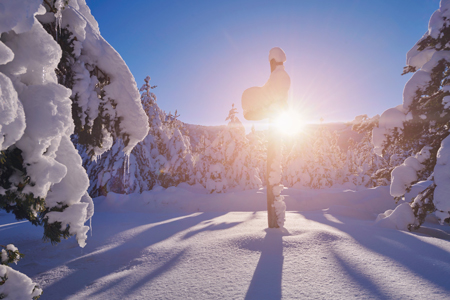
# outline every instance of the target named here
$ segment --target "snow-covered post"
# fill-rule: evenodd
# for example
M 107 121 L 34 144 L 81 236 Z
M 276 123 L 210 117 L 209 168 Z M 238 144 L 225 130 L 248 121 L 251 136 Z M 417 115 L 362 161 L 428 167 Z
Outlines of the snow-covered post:
M 285 211 L 286 207 L 284 201 L 284 196 L 280 195 L 283 188 L 281 184 L 282 173 L 282 169 L 281 165 L 282 161 L 282 153 L 281 140 L 279 134 L 277 135 L 276 129 L 272 118 L 269 118 L 269 125 L 268 144 L 267 153 L 267 177 L 266 181 L 267 193 L 268 223 L 269 228 L 276 228 L 283 227 L 285 218 Z
M 283 50 L 278 47 L 270 49 L 269 55 L 269 59 L 271 70 L 271 75 L 265 85 L 261 87 L 253 87 L 245 90 L 242 96 L 242 105 L 244 113 L 244 117 L 248 120 L 258 120 L 269 119 L 269 136 L 267 158 L 267 176 L 266 180 L 267 194 L 268 224 L 269 228 L 274 228 L 283 227 L 284 223 L 286 206 L 283 201 L 284 197 L 280 195 L 283 188 L 281 184 L 282 173 L 281 164 L 282 157 L 281 142 L 276 132 L 273 120 L 287 107 L 288 92 L 290 87 L 290 77 L 286 72 L 283 64 L 286 60 L 286 56 Z

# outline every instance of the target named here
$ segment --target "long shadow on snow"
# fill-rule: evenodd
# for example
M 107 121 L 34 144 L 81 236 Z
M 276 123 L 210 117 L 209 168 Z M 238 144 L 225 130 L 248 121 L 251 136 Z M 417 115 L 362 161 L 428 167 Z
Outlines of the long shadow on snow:
M 163 241 L 180 232 L 196 225 L 206 220 L 216 218 L 226 213 L 201 213 L 201 214 L 180 219 L 158 225 L 148 228 L 127 240 L 120 245 L 102 252 L 88 254 L 84 257 L 77 259 L 65 264 L 69 269 L 74 270 L 69 274 L 53 284 L 44 288 L 45 291 L 41 299 L 56 299 L 51 295 L 72 295 L 83 289 L 87 286 L 92 285 L 94 281 L 107 275 L 116 272 L 128 269 L 133 262 L 133 260 L 142 256 L 142 250 L 152 245 Z M 149 280 L 163 273 L 161 269 L 158 274 L 151 276 L 147 276 Z M 97 260 L 102 261 L 107 261 L 107 263 L 96 263 Z M 146 225 L 137 223 L 135 227 Z M 139 243 L 139 247 L 134 246 Z
M 339 264 L 344 271 L 352 278 L 354 282 L 358 284 L 360 288 L 360 290 L 364 289 L 370 294 L 376 298 L 374 299 L 387 299 L 392 298 L 392 295 L 387 294 L 380 289 L 376 284 L 372 282 L 370 278 L 365 274 L 352 266 L 346 259 L 341 257 L 338 253 L 334 252 L 334 258 Z
M 450 291 L 450 285 L 448 281 L 450 277 L 450 265 L 448 262 L 449 253 L 431 244 L 424 242 L 417 238 L 401 231 L 373 226 L 361 226 L 359 221 L 351 222 L 353 219 L 341 217 L 342 224 L 333 222 L 329 220 L 321 213 L 313 213 L 297 212 L 307 219 L 328 225 L 348 234 L 353 238 L 361 245 L 386 257 L 393 259 L 413 272 L 418 276 L 423 278 L 441 287 L 446 290 Z M 340 216 L 333 216 L 339 219 Z M 357 223 L 359 227 L 355 229 Z M 364 285 L 367 283 L 359 282 Z
M 283 244 L 282 237 L 287 234 L 282 232 L 278 229 L 266 229 L 266 234 L 261 247 L 261 255 L 245 297 L 246 300 L 257 299 L 270 299 L 272 300 L 281 299 L 282 293 L 281 289 L 283 264 L 284 260 L 283 251 Z
M 242 222 L 233 222 L 229 223 L 223 222 L 219 224 L 211 224 L 205 227 L 194 231 L 190 231 L 186 233 L 183 237 L 183 239 L 187 239 L 195 235 L 205 231 L 210 231 L 223 230 L 231 228 L 240 224 Z
M 174 268 L 180 259 L 184 254 L 186 250 L 183 250 L 177 254 L 173 257 L 167 262 L 160 267 L 154 270 L 127 289 L 127 291 L 123 294 L 130 294 L 137 290 L 141 287 L 145 285 L 168 271 Z
M 168 261 L 158 268 L 154 270 L 133 285 L 128 288 L 123 294 L 131 294 L 147 283 L 155 279 L 170 270 L 173 269 L 184 254 L 187 251 L 184 249 L 174 256 Z M 127 278 L 125 276 L 118 279 L 112 280 L 107 284 L 103 285 L 103 287 L 93 293 L 89 294 L 90 297 L 93 297 L 107 291 L 111 288 L 121 283 L 121 282 Z

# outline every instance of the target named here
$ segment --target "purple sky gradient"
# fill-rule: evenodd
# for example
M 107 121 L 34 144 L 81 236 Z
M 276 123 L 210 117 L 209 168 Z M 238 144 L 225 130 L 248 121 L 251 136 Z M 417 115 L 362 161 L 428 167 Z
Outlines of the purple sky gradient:
M 276 46 L 283 48 L 287 55 L 286 70 L 291 78 L 290 105 L 301 112 L 306 122 L 318 122 L 322 116 L 326 122 L 349 121 L 361 114 L 372 116 L 401 103 L 403 87 L 410 76 L 401 76 L 407 52 L 426 31 L 430 16 L 439 6 L 439 0 L 379 0 L 375 1 L 339 0 L 255 1 L 202 1 L 86 0 L 99 24 L 101 33 L 105 38 L 124 58 L 140 87 L 147 74 L 151 76 L 160 107 L 167 112 L 177 109 L 181 120 L 188 123 L 207 125 L 223 125 L 233 102 L 239 109 L 239 117 L 248 128 L 256 123 L 258 128 L 264 128 L 265 122 L 245 122 L 240 104 L 242 92 L 249 87 L 263 85 L 269 77 L 270 71 L 268 56 L 269 50 Z

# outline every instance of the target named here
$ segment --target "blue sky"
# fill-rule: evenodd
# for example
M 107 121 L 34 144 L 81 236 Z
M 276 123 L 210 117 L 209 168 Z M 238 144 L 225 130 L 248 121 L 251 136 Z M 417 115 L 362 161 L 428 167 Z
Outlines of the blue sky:
M 403 87 L 410 75 L 400 76 L 405 62 L 406 53 L 426 31 L 430 16 L 439 6 L 439 0 L 363 0 L 231 1 L 202 1 L 86 0 L 92 13 L 98 22 L 102 35 L 120 54 L 128 65 L 140 88 L 146 75 L 151 76 L 160 107 L 167 112 L 178 110 L 181 120 L 188 123 L 207 125 L 217 125 L 226 124 L 225 119 L 233 102 L 239 108 L 240 118 L 247 127 L 256 124 L 258 128 L 264 128 L 264 122 L 245 122 L 240 104 L 242 92 L 252 86 L 262 86 L 267 80 L 270 73 L 268 54 L 271 48 L 277 46 L 283 48 L 287 55 L 286 70 L 291 78 L 290 105 L 301 113 L 306 122 L 317 122 L 322 116 L 326 122 L 349 121 L 361 114 L 372 116 L 401 103 Z

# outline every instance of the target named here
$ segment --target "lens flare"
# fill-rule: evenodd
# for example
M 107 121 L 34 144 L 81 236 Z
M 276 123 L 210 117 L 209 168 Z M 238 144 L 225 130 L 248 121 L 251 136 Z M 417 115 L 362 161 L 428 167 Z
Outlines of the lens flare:
M 303 130 L 305 124 L 304 124 L 302 116 L 297 112 L 295 111 L 290 110 L 280 114 L 274 121 L 274 124 L 277 130 L 281 133 L 285 135 L 292 136 L 297 134 Z

